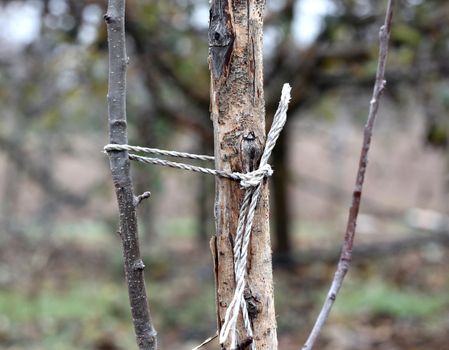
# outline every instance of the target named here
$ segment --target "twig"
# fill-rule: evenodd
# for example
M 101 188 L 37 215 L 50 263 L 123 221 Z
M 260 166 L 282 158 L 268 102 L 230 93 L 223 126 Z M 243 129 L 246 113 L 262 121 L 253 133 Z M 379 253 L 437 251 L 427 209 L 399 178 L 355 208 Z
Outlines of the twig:
M 138 207 L 142 201 L 151 197 L 151 192 L 147 191 L 134 198 L 134 203 L 135 207 Z
M 130 164 L 126 150 L 109 152 L 110 166 L 118 203 L 120 218 L 120 228 L 124 261 L 124 267 L 127 284 L 133 323 L 138 345 L 140 350 L 155 350 L 157 346 L 156 332 L 153 326 L 148 306 L 143 272 L 144 264 L 140 257 L 136 211 L 134 200 L 133 186 L 130 174 Z M 109 77 L 108 100 L 109 136 L 111 144 L 127 144 L 126 99 L 126 79 L 127 59 L 125 43 L 125 0 L 109 0 L 107 12 L 104 17 L 107 24 L 109 51 Z
M 374 123 L 378 112 L 380 98 L 386 83 L 384 79 L 387 55 L 388 53 L 388 44 L 393 13 L 394 0 L 389 0 L 388 3 L 384 25 L 380 28 L 379 37 L 379 56 L 375 83 L 372 97 L 367 122 L 364 129 L 364 134 L 362 147 L 356 181 L 352 199 L 352 204 L 349 213 L 348 220 L 342 250 L 336 272 L 326 299 L 313 328 L 302 350 L 311 350 L 321 330 L 329 316 L 329 314 L 339 291 L 342 285 L 343 280 L 348 270 L 352 255 L 352 251 L 358 213 L 359 211 L 364 179 L 368 161 L 368 154 L 371 142 Z
M 206 345 L 218 337 L 218 330 L 217 333 L 214 335 L 208 338 L 200 344 L 191 350 L 198 350 Z

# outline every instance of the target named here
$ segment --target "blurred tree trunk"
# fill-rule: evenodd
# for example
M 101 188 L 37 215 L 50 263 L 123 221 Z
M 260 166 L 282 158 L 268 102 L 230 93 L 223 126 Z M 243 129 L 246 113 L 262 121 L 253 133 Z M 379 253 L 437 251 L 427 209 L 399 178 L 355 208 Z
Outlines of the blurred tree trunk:
M 214 135 L 216 168 L 236 172 L 247 172 L 253 170 L 258 165 L 265 141 L 265 113 L 263 84 L 262 37 L 265 2 L 256 0 L 240 1 L 212 0 L 211 5 L 211 13 L 209 33 L 211 79 L 211 115 L 214 126 Z M 269 212 L 267 183 L 264 183 L 255 215 L 248 257 L 247 283 L 245 294 L 257 349 L 277 350 L 277 341 L 273 294 L 271 248 L 268 217 Z M 240 209 L 244 192 L 238 182 L 217 177 L 215 206 L 216 234 L 210 245 L 215 259 L 217 316 L 219 329 L 222 328 L 227 308 L 233 297 L 235 286 L 233 247 Z M 237 325 L 240 348 L 246 349 L 251 340 L 246 338 L 246 331 L 240 316 Z M 230 350 L 230 341 L 226 341 L 223 348 Z M 251 145 L 247 147 L 241 148 L 244 143 Z M 244 152 L 250 148 L 253 152 Z
M 18 201 L 20 193 L 21 188 L 20 184 L 22 180 L 22 174 L 13 163 L 4 168 L 4 182 L 2 191 L 1 212 L 0 222 L 5 232 L 9 234 L 16 231 L 18 229 L 17 225 L 17 221 L 16 214 L 18 206 Z
M 213 215 L 212 209 L 213 205 L 213 199 L 211 190 L 213 185 L 211 177 L 206 175 L 199 175 L 198 178 L 198 188 L 197 192 L 198 212 L 198 236 L 199 246 L 202 248 L 207 242 L 210 237 L 211 227 L 211 219 Z M 214 147 L 210 143 L 203 139 L 202 138 L 201 145 L 201 149 L 200 154 L 211 154 L 213 150 L 210 148 Z
M 45 196 L 41 202 L 41 204 L 38 222 L 40 229 L 48 235 L 52 234 L 54 227 L 57 212 L 59 208 L 58 203 L 54 199 L 49 196 Z M 57 148 L 55 144 L 53 132 L 45 132 L 45 142 L 42 142 L 39 162 L 45 165 L 49 172 L 54 172 L 55 162 L 56 156 L 55 151 Z M 47 178 L 41 179 L 46 182 L 50 180 Z M 48 182 L 47 186 L 50 184 Z
M 137 141 L 136 144 L 143 145 L 157 145 L 157 139 L 154 124 L 156 126 L 157 112 L 150 108 L 138 113 L 138 118 L 136 118 Z M 143 205 L 138 207 L 139 217 L 143 225 L 142 246 L 149 245 L 156 232 L 155 223 L 154 206 L 150 205 Z M 146 167 L 142 169 L 136 169 L 135 184 L 137 193 L 142 193 L 151 190 L 153 198 L 157 189 L 153 188 L 157 181 L 157 170 L 152 167 Z M 153 186 L 151 189 L 149 185 Z
M 288 170 L 287 155 L 288 151 L 287 138 L 287 134 L 288 128 L 284 128 L 283 133 L 281 134 L 273 151 L 273 165 L 277 175 L 273 177 L 274 203 L 275 225 L 275 253 L 277 260 L 283 261 L 289 258 L 291 253 L 291 236 L 290 232 L 291 224 L 289 212 L 288 185 Z

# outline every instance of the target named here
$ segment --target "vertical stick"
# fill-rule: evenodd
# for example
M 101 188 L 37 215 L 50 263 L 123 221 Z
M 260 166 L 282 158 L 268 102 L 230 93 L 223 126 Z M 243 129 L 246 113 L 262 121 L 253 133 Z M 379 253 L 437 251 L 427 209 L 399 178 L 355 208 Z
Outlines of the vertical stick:
M 140 350 L 155 350 L 157 346 L 156 332 L 152 324 L 147 301 L 143 271 L 145 267 L 140 257 L 136 211 L 136 200 L 133 191 L 133 186 L 130 174 L 130 164 L 127 151 L 109 151 L 111 173 L 116 193 L 120 217 L 120 234 L 122 241 L 125 274 L 127 283 L 133 323 L 137 341 Z M 126 97 L 126 79 L 127 59 L 125 41 L 125 0 L 109 0 L 107 12 L 104 17 L 107 24 L 109 51 L 109 79 L 108 98 L 109 136 L 111 144 L 127 144 Z
M 248 172 L 256 169 L 261 157 L 265 140 L 265 115 L 263 85 L 262 40 L 263 20 L 265 1 L 261 0 L 211 0 L 209 36 L 211 80 L 211 116 L 214 126 L 214 138 L 216 169 L 238 172 Z M 247 286 L 244 294 L 253 328 L 253 339 L 248 339 L 241 317 L 238 319 L 239 348 L 246 349 L 254 341 L 258 349 L 277 350 L 277 339 L 273 295 L 271 251 L 268 216 L 268 190 L 265 182 L 262 187 L 253 226 L 248 258 Z M 243 193 L 238 182 L 217 177 L 215 207 L 216 235 L 211 243 L 212 252 L 215 260 L 217 314 L 219 330 L 223 324 L 227 308 L 233 297 L 235 285 L 233 247 Z M 223 344 L 225 349 L 230 349 L 230 341 Z
M 312 330 L 302 350 L 311 350 L 321 330 L 328 318 L 332 307 L 335 301 L 349 267 L 352 256 L 352 251 L 357 219 L 360 205 L 364 180 L 368 162 L 368 155 L 370 147 L 374 124 L 378 111 L 380 98 L 385 87 L 386 81 L 384 80 L 389 38 L 393 13 L 394 0 L 389 0 L 388 2 L 385 21 L 379 32 L 379 56 L 376 76 L 367 122 L 364 129 L 364 134 L 359 164 L 354 191 L 353 190 L 352 204 L 350 208 L 341 254 L 335 275 L 323 306 Z

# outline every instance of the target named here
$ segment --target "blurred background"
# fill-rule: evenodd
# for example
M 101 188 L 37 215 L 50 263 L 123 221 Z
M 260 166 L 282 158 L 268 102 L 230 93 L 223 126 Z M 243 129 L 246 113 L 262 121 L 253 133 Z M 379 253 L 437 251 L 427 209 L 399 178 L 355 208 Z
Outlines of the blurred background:
M 135 348 L 122 265 L 121 246 L 117 232 L 117 208 L 106 156 L 100 153 L 107 140 L 107 42 L 103 19 L 107 1 L 85 0 L 2 0 L 0 4 L 0 349 L 91 349 L 102 350 Z M 377 121 L 358 226 L 353 265 L 316 349 L 448 349 L 449 329 L 449 155 L 448 151 L 449 123 L 449 2 L 438 0 L 397 0 L 386 78 L 388 82 Z M 293 93 L 288 122 L 271 161 L 276 172 L 271 181 L 272 230 L 277 317 L 281 350 L 299 349 L 312 325 L 333 275 L 349 206 L 376 66 L 378 29 L 383 20 L 386 0 L 268 0 L 265 24 L 265 93 L 268 126 L 277 105 L 283 82 L 291 82 Z M 209 116 L 209 75 L 207 59 L 208 0 L 127 0 L 128 87 L 129 144 L 212 154 L 212 126 Z M 214 231 L 213 214 L 214 178 L 182 171 L 132 164 L 136 192 L 151 191 L 153 196 L 139 207 L 141 241 L 152 313 L 163 349 L 190 349 L 215 332 L 214 287 L 208 241 Z

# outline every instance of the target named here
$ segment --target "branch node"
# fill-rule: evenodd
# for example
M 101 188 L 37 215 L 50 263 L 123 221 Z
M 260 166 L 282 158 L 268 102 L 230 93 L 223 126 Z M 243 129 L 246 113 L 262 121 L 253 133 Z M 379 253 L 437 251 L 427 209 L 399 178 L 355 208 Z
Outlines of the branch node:
M 144 200 L 151 197 L 151 192 L 147 191 L 136 197 L 134 197 L 134 206 L 137 207 L 138 207 L 140 203 Z
M 103 18 L 107 24 L 110 24 L 114 22 L 113 18 L 112 17 L 112 16 L 107 13 L 105 14 L 104 14 Z
M 248 288 L 245 288 L 244 293 L 244 298 L 247 305 L 248 313 L 250 317 L 250 319 L 253 319 L 257 317 L 257 315 L 260 311 L 258 305 L 260 301 L 260 295 L 259 297 L 256 293 L 252 294 L 254 293 Z
M 142 259 L 140 259 L 136 260 L 133 264 L 133 269 L 136 270 L 144 270 L 145 266 Z
M 380 41 L 383 41 L 388 40 L 389 34 L 385 25 L 382 25 L 380 28 L 379 33 L 379 37 Z

